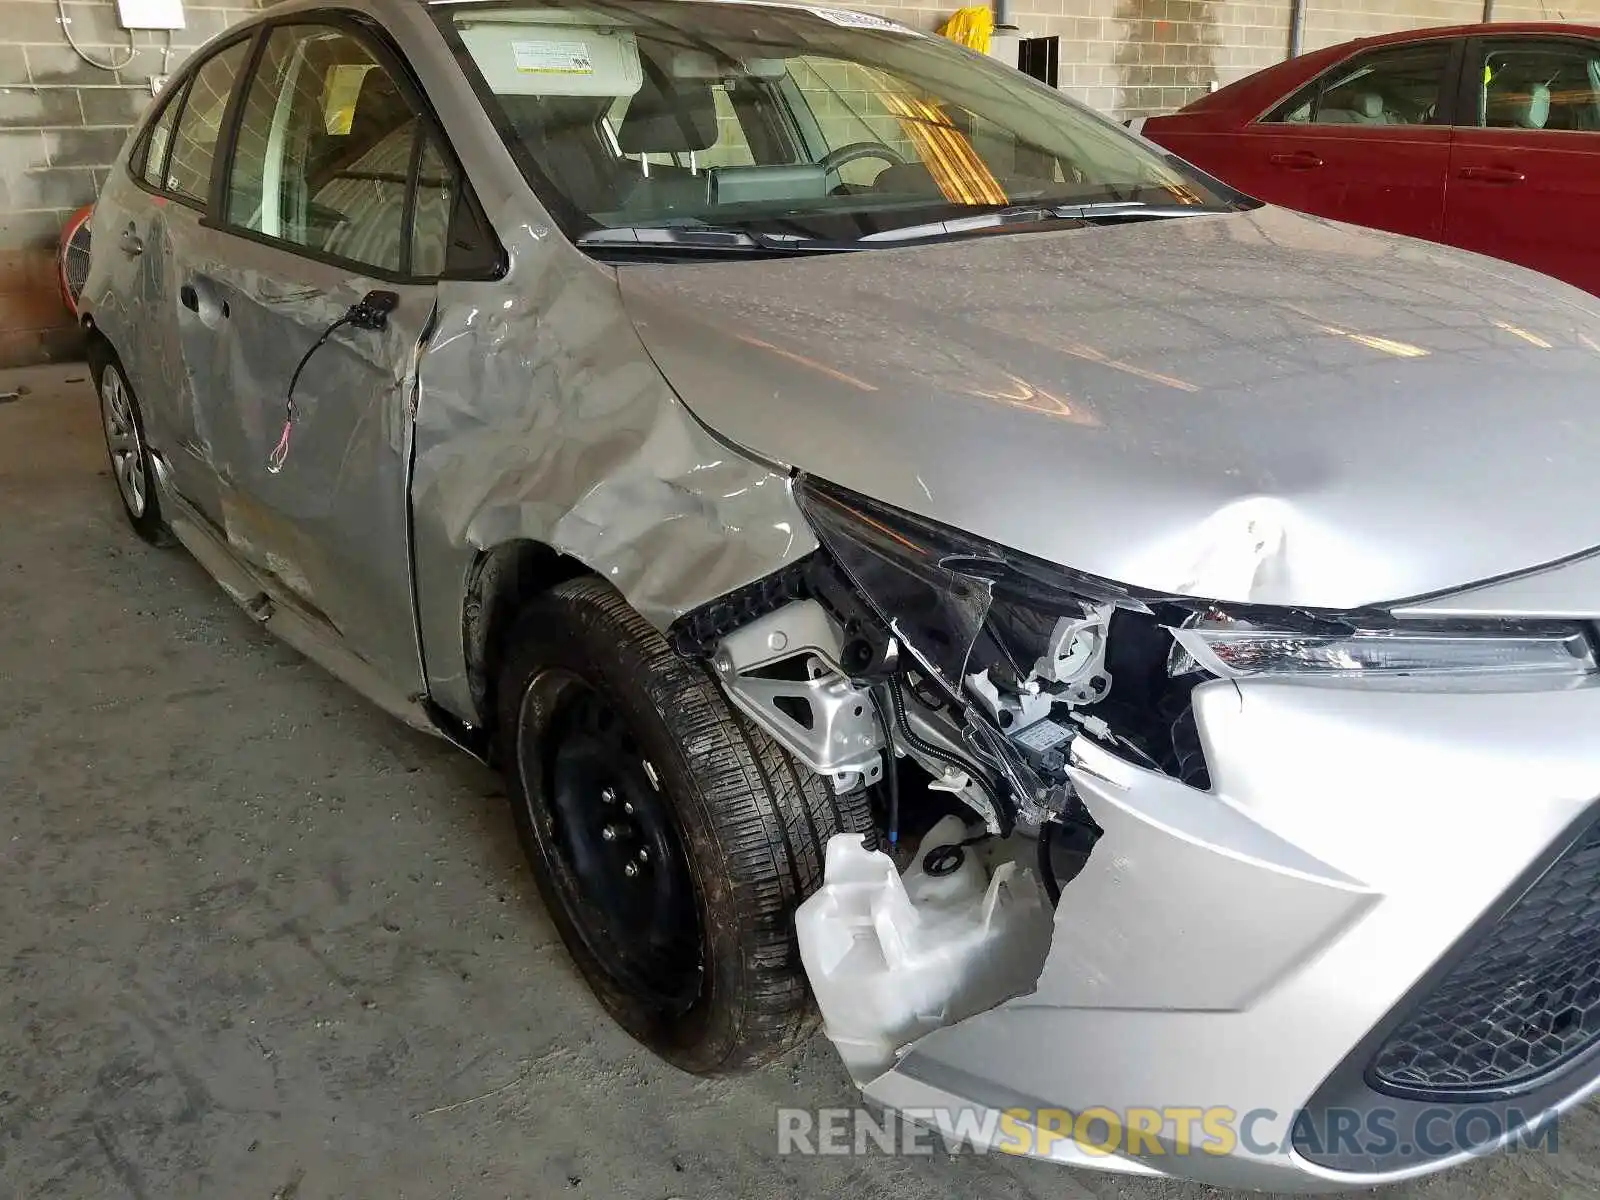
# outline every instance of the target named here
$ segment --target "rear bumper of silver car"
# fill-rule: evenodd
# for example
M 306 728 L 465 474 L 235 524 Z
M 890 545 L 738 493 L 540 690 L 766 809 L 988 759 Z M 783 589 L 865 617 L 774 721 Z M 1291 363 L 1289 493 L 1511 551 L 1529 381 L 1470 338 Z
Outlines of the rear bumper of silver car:
M 1556 690 L 1420 690 L 1414 683 L 1385 686 L 1242 680 L 1198 687 L 1193 702 L 1213 786 L 1205 792 L 1128 763 L 1080 737 L 1071 770 L 1079 793 L 1105 832 L 1084 870 L 1062 893 L 1050 955 L 1034 992 L 923 1037 L 865 1090 L 869 1098 L 922 1123 L 985 1132 L 965 1140 L 1083 1166 L 1202 1179 L 1219 1185 L 1294 1191 L 1340 1190 L 1420 1175 L 1520 1139 L 1550 1146 L 1548 1118 L 1600 1088 L 1600 953 L 1556 979 L 1515 938 L 1600 921 L 1600 875 L 1571 856 L 1600 848 L 1600 686 Z M 1464 1093 L 1442 1068 L 1413 1088 L 1373 1074 L 1373 1058 L 1407 1031 L 1457 968 L 1476 978 L 1473 954 L 1487 955 L 1483 987 L 1444 1016 L 1445 1054 L 1470 1065 L 1493 1048 L 1469 1043 L 1527 1036 L 1533 1026 L 1483 1020 L 1500 1005 L 1521 1012 L 1552 1004 L 1561 1053 L 1535 1047 L 1523 1073 L 1489 1071 Z M 1583 869 L 1527 912 L 1529 889 L 1560 865 Z

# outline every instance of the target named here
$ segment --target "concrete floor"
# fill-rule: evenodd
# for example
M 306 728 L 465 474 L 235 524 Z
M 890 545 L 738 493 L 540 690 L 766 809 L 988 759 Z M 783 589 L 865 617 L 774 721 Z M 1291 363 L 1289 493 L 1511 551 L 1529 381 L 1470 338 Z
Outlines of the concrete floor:
M 1165 1200 L 1222 1195 L 1210 1189 L 1079 1173 L 1017 1159 L 777 1158 L 775 1107 L 849 1104 L 854 1093 L 820 1037 L 786 1063 L 740 1081 L 695 1082 L 652 1060 L 609 1023 L 578 981 L 534 895 L 496 778 L 454 751 L 408 731 L 257 630 L 181 551 L 149 549 L 125 527 L 105 467 L 96 409 L 81 367 L 0 374 L 0 394 L 30 387 L 0 414 L 0 1198 L 590 1197 L 657 1200 L 673 1197 L 1027 1197 Z M 1385 1195 L 1579 1200 L 1600 1194 L 1600 1118 L 1586 1108 L 1561 1128 L 1561 1154 L 1496 1159 Z

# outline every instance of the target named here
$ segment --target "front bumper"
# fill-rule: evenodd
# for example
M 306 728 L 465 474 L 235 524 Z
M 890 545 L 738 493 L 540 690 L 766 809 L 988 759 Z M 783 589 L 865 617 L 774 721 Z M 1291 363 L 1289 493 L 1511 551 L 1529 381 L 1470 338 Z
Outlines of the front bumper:
M 993 1147 L 1104 1169 L 1195 1178 L 1219 1185 L 1299 1192 L 1358 1188 L 1429 1172 L 1482 1153 L 1600 1088 L 1600 1059 L 1581 1053 L 1511 1095 L 1432 1104 L 1373 1091 L 1366 1071 L 1380 1043 L 1600 813 L 1600 690 L 1448 692 L 1390 685 L 1244 680 L 1209 683 L 1194 691 L 1195 712 L 1213 783 L 1208 793 L 1129 764 L 1080 737 L 1071 771 L 1081 796 L 1105 832 L 1084 871 L 1063 890 L 1050 955 L 1034 992 L 922 1038 L 866 1089 L 868 1097 L 919 1121 L 964 1110 L 955 1127 L 994 1131 Z M 1060 1133 L 1088 1117 L 1089 1144 Z

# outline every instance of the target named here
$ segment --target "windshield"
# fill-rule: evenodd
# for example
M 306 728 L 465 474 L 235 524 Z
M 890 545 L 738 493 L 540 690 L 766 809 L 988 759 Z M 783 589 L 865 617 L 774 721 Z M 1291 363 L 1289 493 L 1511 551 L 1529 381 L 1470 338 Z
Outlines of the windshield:
M 433 10 L 537 194 L 571 237 L 609 228 L 717 228 L 845 240 L 1013 206 L 1104 206 L 1122 215 L 1144 206 L 1163 214 L 1228 208 L 1238 199 L 1095 114 L 1010 68 L 885 20 L 840 10 L 672 0 L 572 5 L 549 3 L 439 5 Z

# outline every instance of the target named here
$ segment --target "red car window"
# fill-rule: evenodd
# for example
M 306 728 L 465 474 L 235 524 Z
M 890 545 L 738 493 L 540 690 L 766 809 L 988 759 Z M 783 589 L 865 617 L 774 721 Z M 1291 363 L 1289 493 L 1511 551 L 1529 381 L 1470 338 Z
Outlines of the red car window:
M 1600 131 L 1600 55 L 1594 47 L 1577 43 L 1513 41 L 1486 43 L 1475 112 L 1467 122 L 1488 128 Z
M 1450 44 L 1441 42 L 1375 50 L 1343 62 L 1286 101 L 1264 119 L 1266 123 L 1298 124 L 1399 125 L 1426 125 L 1437 121 L 1449 68 Z

